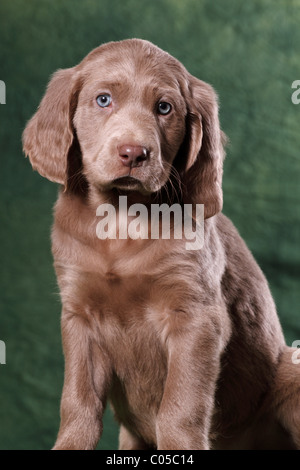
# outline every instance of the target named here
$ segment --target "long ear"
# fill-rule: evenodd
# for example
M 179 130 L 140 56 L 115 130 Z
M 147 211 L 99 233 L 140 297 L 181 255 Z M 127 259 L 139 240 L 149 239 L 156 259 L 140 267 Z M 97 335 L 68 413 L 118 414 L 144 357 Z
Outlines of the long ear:
M 67 169 L 68 165 L 67 161 L 68 153 L 74 139 L 72 120 L 77 104 L 78 87 L 75 79 L 74 68 L 58 70 L 53 76 L 37 111 L 28 123 L 23 134 L 23 149 L 26 155 L 28 155 L 33 168 L 43 176 L 54 182 L 67 185 Z
M 223 162 L 225 154 L 223 146 L 225 142 L 225 136 L 220 128 L 218 113 L 218 104 L 216 94 L 211 86 L 199 80 L 194 77 L 190 76 L 189 96 L 187 100 L 188 110 L 187 122 L 188 148 L 188 154 L 185 168 L 182 175 L 183 197 L 185 203 L 199 204 L 204 204 L 204 217 L 207 218 L 211 217 L 222 210 L 223 201 L 222 192 L 222 184 Z

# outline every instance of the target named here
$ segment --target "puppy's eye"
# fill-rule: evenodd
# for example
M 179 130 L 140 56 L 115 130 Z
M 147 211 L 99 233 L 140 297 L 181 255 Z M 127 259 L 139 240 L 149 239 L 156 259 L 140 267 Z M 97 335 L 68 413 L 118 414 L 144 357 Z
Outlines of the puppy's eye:
M 158 105 L 158 113 L 162 115 L 166 115 L 170 113 L 172 109 L 172 105 L 170 103 L 164 102 L 160 102 Z
M 99 95 L 96 99 L 98 105 L 103 108 L 106 107 L 107 107 L 111 104 L 112 100 L 112 96 L 107 93 Z

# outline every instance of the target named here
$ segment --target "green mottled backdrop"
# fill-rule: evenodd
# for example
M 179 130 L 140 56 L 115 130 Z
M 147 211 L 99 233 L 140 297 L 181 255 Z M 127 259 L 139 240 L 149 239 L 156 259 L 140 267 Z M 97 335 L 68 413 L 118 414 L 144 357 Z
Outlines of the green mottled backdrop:
M 52 218 L 51 211 L 56 197 L 57 187 L 33 172 L 21 149 L 21 134 L 25 124 L 37 107 L 50 75 L 58 68 L 70 67 L 78 62 L 93 48 L 104 42 L 133 37 L 148 39 L 177 57 L 191 72 L 214 86 L 220 97 L 222 126 L 230 139 L 224 173 L 224 212 L 232 218 L 268 277 L 288 343 L 300 338 L 299 301 L 300 233 L 300 106 L 291 104 L 292 82 L 300 77 L 300 0 L 216 0 L 85 0 L 0 0 L 0 79 L 7 83 L 6 104 L 0 104 L 1 278 L 1 300 L 0 339 L 6 343 L 7 363 L 0 366 L 0 449 L 49 449 L 54 442 L 59 422 L 59 404 L 63 378 L 63 362 L 60 333 L 60 303 L 51 259 L 49 234 Z M 105 429 L 99 449 L 115 449 L 117 445 L 117 427 L 109 411 L 105 418 Z

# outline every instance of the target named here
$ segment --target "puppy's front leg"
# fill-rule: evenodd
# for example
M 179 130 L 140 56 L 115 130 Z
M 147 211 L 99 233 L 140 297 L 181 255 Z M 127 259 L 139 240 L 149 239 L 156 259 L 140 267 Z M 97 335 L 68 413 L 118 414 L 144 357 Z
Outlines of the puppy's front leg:
M 188 450 L 203 449 L 209 449 L 209 434 L 214 403 L 214 394 L 220 366 L 220 355 L 224 346 L 224 339 L 212 324 L 206 323 L 185 331 L 180 331 L 169 335 L 167 342 L 168 348 L 168 372 L 163 397 L 158 415 L 156 428 L 157 434 L 157 448 L 161 450 L 177 450 L 184 449 Z
M 102 417 L 105 404 L 107 391 L 110 381 L 110 368 L 108 359 L 100 349 L 96 342 L 89 324 L 82 316 L 68 312 L 63 312 L 62 319 L 62 334 L 65 359 L 65 378 L 61 406 L 61 422 L 58 437 L 53 450 L 60 450 L 75 449 L 80 450 L 95 449 L 102 432 Z

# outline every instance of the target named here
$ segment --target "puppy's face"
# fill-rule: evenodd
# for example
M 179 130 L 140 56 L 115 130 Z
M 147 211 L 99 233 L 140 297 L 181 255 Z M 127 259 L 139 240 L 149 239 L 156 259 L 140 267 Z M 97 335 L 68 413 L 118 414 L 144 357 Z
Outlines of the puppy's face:
M 23 135 L 23 147 L 34 168 L 50 180 L 64 185 L 65 189 L 85 197 L 91 186 L 100 192 L 117 188 L 124 191 L 133 191 L 146 195 L 159 191 L 169 179 L 172 186 L 175 178 L 181 190 L 181 200 L 186 203 L 204 203 L 205 217 L 210 217 L 221 210 L 222 204 L 221 182 L 222 178 L 223 149 L 222 134 L 219 124 L 217 98 L 211 86 L 192 76 L 179 61 L 147 41 L 133 39 L 103 45 L 92 51 L 79 65 L 55 73 L 37 111 L 27 125 Z
M 115 187 L 125 190 L 134 190 L 145 194 L 156 192 L 166 183 L 171 170 L 173 161 L 185 136 L 185 121 L 187 107 L 180 88 L 180 81 L 177 76 L 183 73 L 181 68 L 165 54 L 158 59 L 158 51 L 149 48 L 147 56 L 134 48 L 116 48 L 105 51 L 85 67 L 85 78 L 78 98 L 78 102 L 74 118 L 74 123 L 82 154 L 83 171 L 88 181 L 101 190 L 107 190 Z

